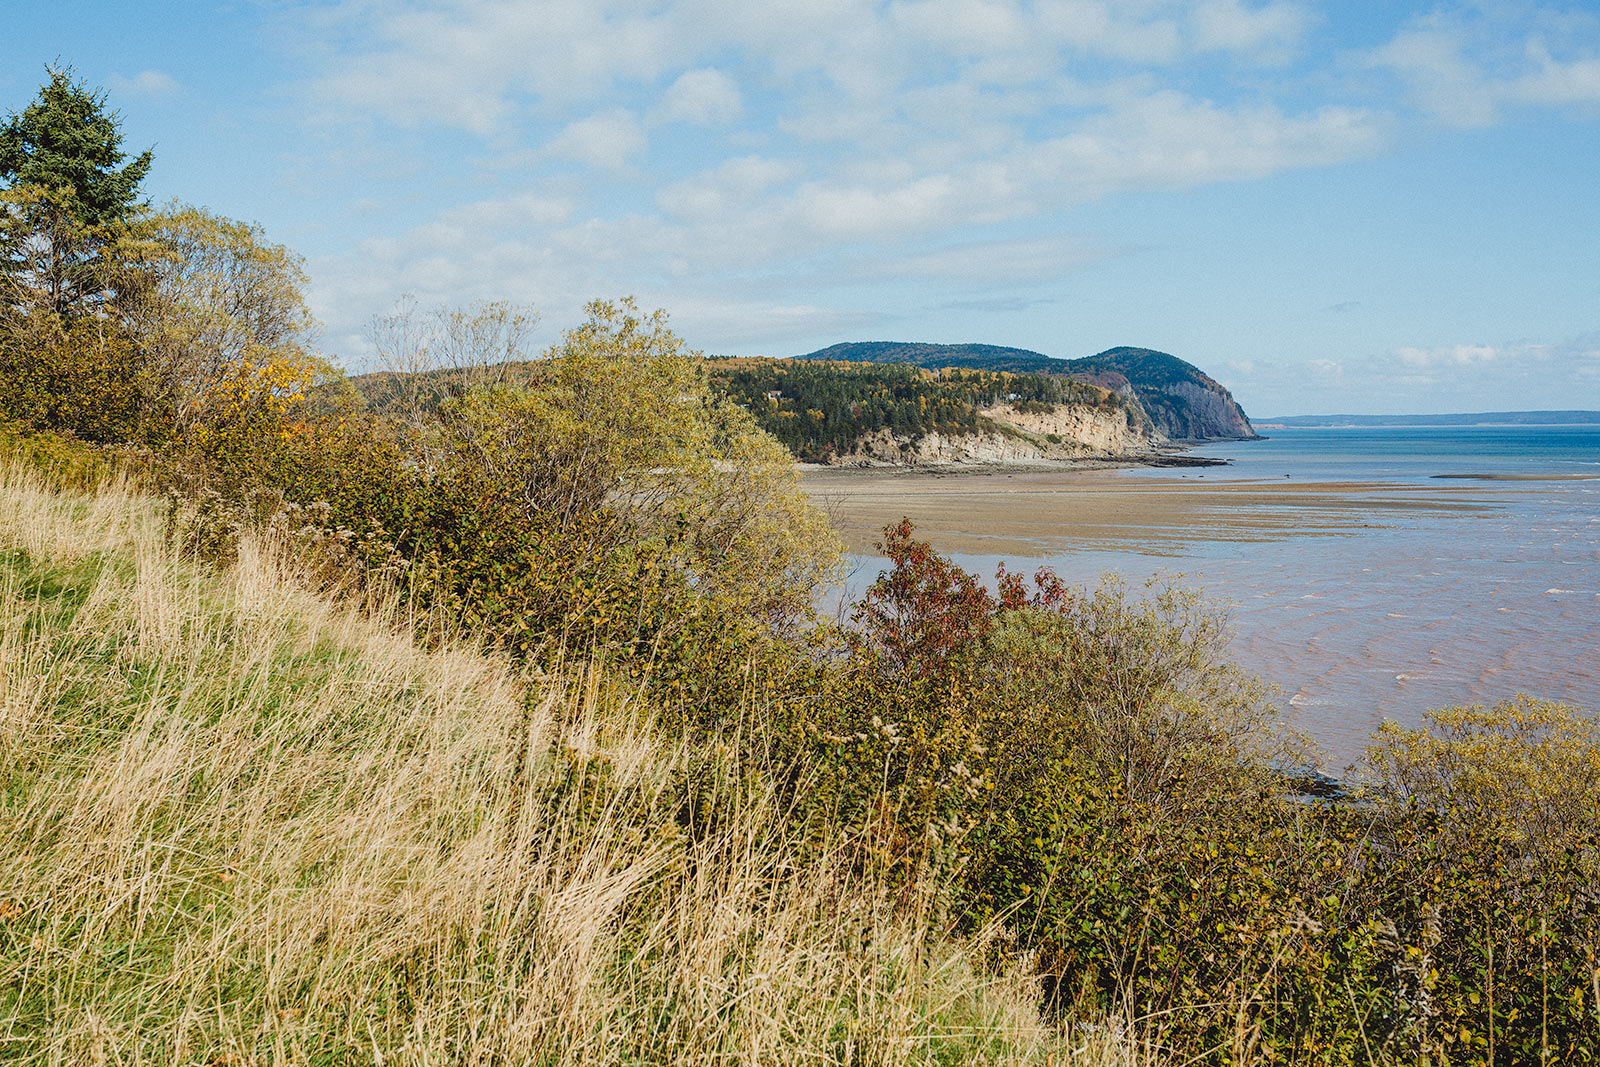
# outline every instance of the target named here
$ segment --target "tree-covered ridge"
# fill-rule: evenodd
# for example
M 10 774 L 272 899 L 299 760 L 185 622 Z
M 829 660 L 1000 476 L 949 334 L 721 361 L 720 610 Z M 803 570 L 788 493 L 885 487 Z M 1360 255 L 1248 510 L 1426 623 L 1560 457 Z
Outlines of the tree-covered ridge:
M 752 413 L 763 428 L 803 461 L 824 462 L 852 451 L 861 438 L 883 430 L 911 442 L 933 432 L 950 435 L 975 434 L 994 427 L 979 411 L 1005 402 L 1017 405 L 1069 404 L 1104 409 L 1127 408 L 1126 401 L 1104 388 L 1053 375 L 1012 373 L 960 368 L 927 369 L 901 362 L 867 363 L 802 359 L 792 360 L 727 358 L 708 361 L 713 385 Z
M 1157 429 L 1173 440 L 1247 439 L 1256 436 L 1245 415 L 1226 388 L 1194 365 L 1167 353 L 1124 345 L 1079 359 L 1060 359 L 1030 350 L 982 344 L 942 344 L 895 342 L 851 342 L 838 344 L 804 355 L 798 359 L 862 362 L 878 364 L 901 363 L 928 368 L 959 367 L 1031 375 L 1059 375 L 1085 381 L 1121 394 L 1140 407 Z
M 985 344 L 943 344 L 908 342 L 845 342 L 797 357 L 806 360 L 888 363 L 904 363 L 927 368 L 960 367 L 1024 374 L 1066 374 L 1063 360 L 1030 350 Z
M 1190 363 L 1164 352 L 1137 347 L 1119 346 L 1085 358 L 1066 361 L 1073 373 L 1112 372 L 1121 374 L 1137 386 L 1152 388 L 1187 382 L 1217 384 L 1214 379 Z
M 1136 386 L 1159 387 L 1185 381 L 1216 383 L 1199 368 L 1173 355 L 1145 348 L 1119 346 L 1082 358 L 1070 359 L 1055 357 L 1031 350 L 984 344 L 945 344 L 902 342 L 843 342 L 796 358 L 806 360 L 909 364 L 926 368 L 959 367 L 1017 374 L 1084 376 L 1119 372 Z

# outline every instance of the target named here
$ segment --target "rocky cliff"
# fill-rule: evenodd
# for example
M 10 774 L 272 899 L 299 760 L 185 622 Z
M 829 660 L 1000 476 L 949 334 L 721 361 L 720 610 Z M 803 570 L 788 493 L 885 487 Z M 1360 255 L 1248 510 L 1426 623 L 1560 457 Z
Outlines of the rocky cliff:
M 1007 404 L 981 409 L 982 425 L 978 432 L 962 434 L 926 433 L 915 441 L 883 429 L 862 437 L 850 452 L 837 458 L 840 464 L 864 463 L 920 466 L 954 464 L 1028 463 L 1067 459 L 1155 456 L 1166 439 L 1131 420 L 1128 407 L 1100 408 L 1069 404 L 1015 406 Z
M 981 416 L 1044 440 L 1053 450 L 1074 455 L 1125 455 L 1146 453 L 1167 442 L 1165 436 L 1137 417 L 1136 410 L 1128 407 L 1105 408 L 1076 405 L 1037 405 L 1017 406 L 1008 404 L 980 410 Z
M 1159 431 L 1173 441 L 1245 440 L 1258 438 L 1244 413 L 1227 389 L 1193 365 L 1168 354 L 1147 349 L 1120 347 L 1082 359 L 1067 361 L 1073 375 L 1136 399 Z

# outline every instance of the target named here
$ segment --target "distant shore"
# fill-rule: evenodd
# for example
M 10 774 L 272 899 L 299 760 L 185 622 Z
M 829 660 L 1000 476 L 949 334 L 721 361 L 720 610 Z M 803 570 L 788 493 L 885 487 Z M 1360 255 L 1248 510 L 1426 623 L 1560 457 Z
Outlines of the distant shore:
M 1322 429 L 1517 428 L 1589 426 L 1600 425 L 1600 411 L 1565 409 L 1466 413 L 1381 415 L 1348 414 L 1277 416 L 1252 422 L 1257 429 L 1318 428 Z

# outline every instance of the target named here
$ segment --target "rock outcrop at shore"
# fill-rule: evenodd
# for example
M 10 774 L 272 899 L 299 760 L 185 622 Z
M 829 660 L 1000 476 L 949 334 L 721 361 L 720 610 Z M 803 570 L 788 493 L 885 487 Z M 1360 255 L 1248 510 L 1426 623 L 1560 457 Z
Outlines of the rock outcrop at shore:
M 1042 412 L 1036 404 L 1024 408 L 1008 404 L 980 410 L 980 415 L 1044 441 L 1051 451 L 1083 456 L 1117 456 L 1148 453 L 1167 443 L 1165 436 L 1135 417 L 1136 409 L 1121 407 L 1110 409 L 1077 405 L 1051 405 Z
M 838 465 L 862 464 L 908 466 L 934 466 L 960 464 L 1012 464 L 1074 459 L 1147 458 L 1159 454 L 1167 439 L 1130 419 L 1129 408 L 1106 409 L 1067 404 L 1014 406 L 1006 404 L 980 410 L 986 428 L 972 434 L 927 433 L 913 440 L 882 429 L 862 437 L 853 450 L 835 460 Z

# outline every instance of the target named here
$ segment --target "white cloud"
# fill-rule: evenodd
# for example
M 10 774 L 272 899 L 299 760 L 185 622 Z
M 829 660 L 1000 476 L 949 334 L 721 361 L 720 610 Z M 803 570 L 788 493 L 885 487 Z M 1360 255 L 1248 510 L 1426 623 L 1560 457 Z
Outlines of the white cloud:
M 675 328 L 697 345 L 706 343 L 695 338 L 716 338 L 715 347 L 709 354 L 746 354 L 752 349 L 773 346 L 779 354 L 793 354 L 793 339 L 821 336 L 848 336 L 875 329 L 891 319 L 885 313 L 850 306 L 834 307 L 810 304 L 792 304 L 743 301 L 705 297 L 674 301 L 672 322 Z
M 736 63 L 775 87 L 806 89 L 815 105 L 835 98 L 862 106 L 888 105 L 908 91 L 939 82 L 953 73 L 976 84 L 1014 85 L 1064 75 L 1064 52 L 1134 64 L 1171 64 L 1189 49 L 1268 53 L 1292 46 L 1309 20 L 1292 0 L 1250 7 L 1241 0 L 1202 0 L 1189 17 L 1179 0 L 1033 0 L 769 0 L 765 3 L 728 5 L 724 0 L 676 0 L 648 5 L 629 0 L 439 0 L 405 8 L 346 0 L 322 9 L 312 30 L 328 53 L 330 70 L 309 86 L 309 97 L 327 119 L 372 114 L 401 125 L 443 124 L 486 136 L 514 129 L 522 116 L 598 104 L 619 88 L 634 87 L 660 93 L 662 118 L 708 123 L 729 122 L 744 112 Z
M 1455 345 L 1435 348 L 1402 347 L 1394 350 L 1392 355 L 1404 365 L 1418 368 L 1463 367 L 1491 363 L 1504 358 L 1504 353 L 1495 347 L 1484 345 Z
M 795 177 L 800 171 L 794 164 L 761 156 L 746 156 L 729 159 L 715 167 L 663 188 L 656 196 L 656 204 L 675 219 L 709 221 L 724 220 L 754 202 L 761 194 Z
M 441 221 L 475 230 L 513 232 L 529 227 L 551 226 L 567 222 L 573 215 L 575 208 L 574 200 L 566 196 L 527 193 L 500 199 L 485 201 L 459 206 L 440 214 Z
M 1493 345 L 1475 344 L 1405 347 L 1394 350 L 1390 355 L 1409 371 L 1408 380 L 1416 391 L 1410 402 L 1434 405 L 1412 409 L 1421 411 L 1440 410 L 1477 411 L 1528 408 L 1565 409 L 1591 407 L 1592 387 L 1586 384 L 1600 374 L 1600 335 L 1591 334 L 1549 342 L 1522 340 Z M 1367 373 L 1375 380 L 1393 361 L 1381 359 L 1368 362 Z
M 167 96 L 177 93 L 181 87 L 173 77 L 165 72 L 153 69 L 147 69 L 131 77 L 114 74 L 108 79 L 109 87 L 118 95 L 137 95 L 151 97 Z
M 685 72 L 676 79 L 663 96 L 660 112 L 663 119 L 686 121 L 706 125 L 719 125 L 735 121 L 742 112 L 742 100 L 737 84 L 725 74 L 715 69 L 703 68 Z
M 798 190 L 789 206 L 794 218 L 812 232 L 847 240 L 879 239 L 923 231 L 942 222 L 953 220 L 964 206 L 961 202 L 963 190 L 950 175 L 934 174 L 882 187 L 824 181 L 807 184 Z
M 1420 109 L 1435 118 L 1453 126 L 1482 127 L 1500 121 L 1507 105 L 1595 107 L 1600 104 L 1600 20 L 1590 20 L 1564 36 L 1567 56 L 1556 57 L 1543 37 L 1524 28 L 1511 29 L 1490 18 L 1467 18 L 1459 12 L 1444 10 L 1415 21 L 1370 57 L 1371 65 L 1392 70 L 1408 84 Z
M 1326 165 L 1368 154 L 1384 144 L 1386 133 L 1378 115 L 1352 108 L 1326 107 L 1302 116 L 1287 115 L 1271 105 L 1227 108 L 1167 90 L 1129 101 L 1063 137 L 1031 147 L 1026 155 L 1038 173 L 1035 184 L 1059 186 L 1067 197 L 1084 200 L 1130 188 L 1177 187 L 1209 182 L 1258 178 L 1291 168 Z
M 731 196 L 726 173 L 713 170 L 664 190 L 657 203 L 679 220 L 717 221 L 723 228 L 741 226 L 737 215 L 746 213 L 750 230 L 774 234 L 766 240 L 742 242 L 746 247 L 808 253 L 829 245 L 894 242 L 976 225 L 1028 217 L 1132 189 L 1179 186 L 1254 178 L 1296 167 L 1324 165 L 1370 153 L 1383 143 L 1387 132 L 1375 116 L 1356 110 L 1330 108 L 1295 117 L 1266 106 L 1232 109 L 1166 92 L 1126 99 L 1116 107 L 1081 122 L 1066 136 L 1041 141 L 1013 143 L 987 158 L 952 158 L 948 167 L 930 172 L 903 158 L 864 160 L 795 186 L 784 184 L 791 175 L 762 162 L 762 172 L 774 175 L 771 197 Z
M 1279 0 L 1257 8 L 1248 7 L 1240 0 L 1200 0 L 1192 14 L 1195 43 L 1201 50 L 1221 50 L 1254 55 L 1268 62 L 1286 62 L 1314 20 L 1313 15 L 1298 3 Z
M 637 118 L 629 112 L 620 109 L 588 117 L 569 124 L 545 145 L 545 151 L 552 157 L 580 162 L 596 168 L 615 170 L 620 169 L 644 150 L 646 142 L 643 130 Z
M 1111 3 L 1104 0 L 1045 0 L 1036 6 L 1039 32 L 1043 41 L 1091 54 L 1138 63 L 1167 63 L 1180 55 L 1182 36 L 1177 21 L 1158 4 L 1133 4 Z M 1150 12 L 1149 17 L 1139 18 L 1141 12 Z
M 1336 109 L 1291 116 L 1269 107 L 1230 108 L 1172 93 L 1125 96 L 1113 107 L 1078 122 L 1068 135 L 1037 143 L 1018 139 L 980 158 L 951 157 L 949 167 L 928 171 L 911 158 L 871 155 L 836 161 L 740 154 L 659 189 L 645 210 L 592 216 L 582 194 L 567 186 L 487 199 L 438 212 L 431 221 L 364 252 L 365 266 L 331 264 L 325 269 L 348 277 L 336 283 L 359 308 L 373 277 L 393 279 L 389 288 L 445 300 L 449 286 L 459 287 L 462 298 L 502 295 L 538 303 L 556 323 L 597 293 L 670 291 L 675 309 L 716 298 L 745 308 L 793 303 L 768 298 L 795 286 L 824 290 L 918 278 L 928 280 L 927 301 L 979 287 L 1044 283 L 1125 249 L 1063 238 L 954 239 L 956 233 L 997 222 L 1035 218 L 1124 190 L 1251 178 L 1293 167 L 1324 164 L 1372 150 L 1382 137 L 1381 124 L 1365 113 Z M 628 113 L 613 111 L 572 124 L 545 150 L 602 167 L 621 166 L 643 149 L 638 121 Z M 763 332 L 746 323 L 740 337 Z
M 1529 60 L 1538 68 L 1516 80 L 1507 87 L 1507 95 L 1521 102 L 1550 105 L 1600 105 L 1600 57 L 1582 58 L 1564 62 L 1552 58 L 1542 42 L 1534 41 L 1528 47 Z
M 1419 106 L 1433 116 L 1451 125 L 1466 127 L 1486 126 L 1496 119 L 1495 93 L 1480 69 L 1463 56 L 1464 40 L 1459 32 L 1434 20 L 1400 34 L 1373 55 L 1373 66 L 1390 68 L 1408 82 Z
M 1069 271 L 1087 264 L 1125 253 L 1128 249 L 1059 236 L 1036 237 L 965 243 L 902 256 L 886 257 L 879 261 L 877 269 L 887 276 L 925 278 L 958 282 L 964 287 L 983 287 L 1020 282 L 1036 282 L 1058 278 Z
M 1600 380 L 1600 333 L 1546 342 L 1522 340 L 1497 344 L 1461 344 L 1402 346 L 1381 354 L 1338 359 L 1317 358 L 1301 362 L 1276 358 L 1256 359 L 1248 370 L 1244 361 L 1235 361 L 1228 385 L 1250 411 L 1266 419 L 1276 415 L 1348 412 L 1399 413 L 1474 412 L 1516 409 L 1567 409 L 1593 407 L 1594 383 Z
M 1006 0 L 904 0 L 890 6 L 890 18 L 899 29 L 913 35 L 920 41 L 954 55 L 985 55 L 997 51 L 1017 50 L 1028 42 L 1031 29 L 1016 6 Z
M 314 29 L 324 37 L 352 43 L 339 51 L 331 71 L 308 86 L 312 103 L 334 120 L 371 113 L 401 125 L 440 124 L 487 136 L 514 126 L 526 108 L 546 110 L 595 101 L 618 83 L 652 79 L 680 64 L 695 48 L 670 17 L 586 0 L 542 0 L 537 5 L 507 0 L 451 0 L 405 9 L 354 1 L 326 8 Z

